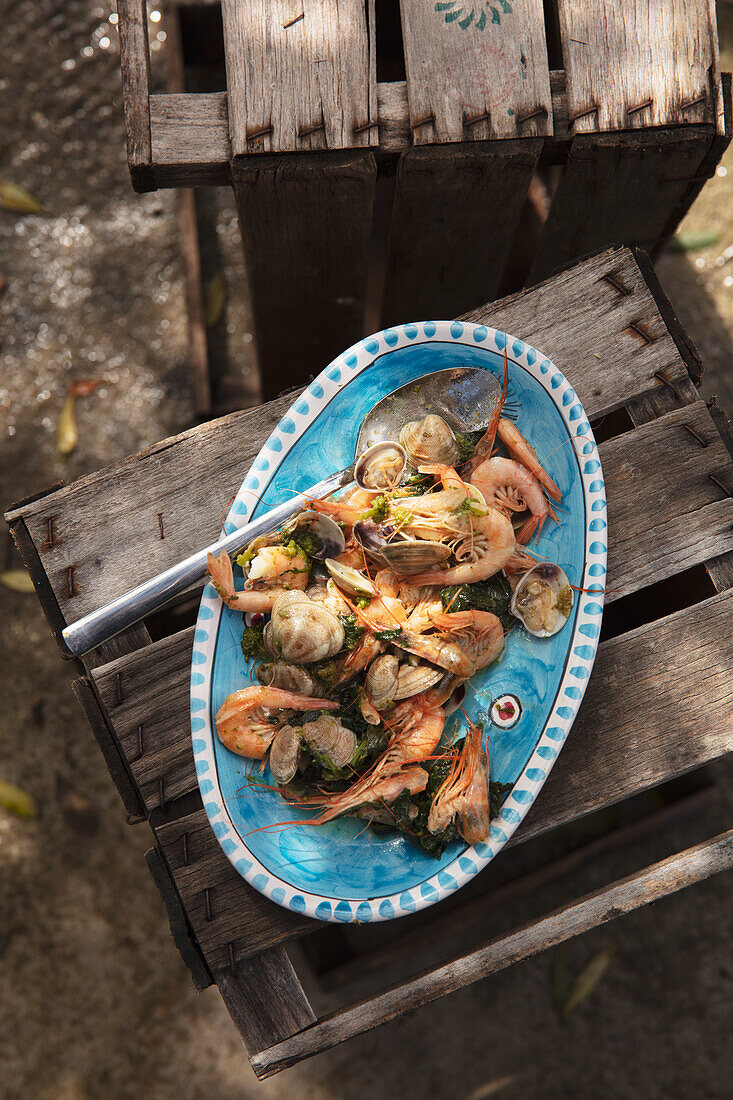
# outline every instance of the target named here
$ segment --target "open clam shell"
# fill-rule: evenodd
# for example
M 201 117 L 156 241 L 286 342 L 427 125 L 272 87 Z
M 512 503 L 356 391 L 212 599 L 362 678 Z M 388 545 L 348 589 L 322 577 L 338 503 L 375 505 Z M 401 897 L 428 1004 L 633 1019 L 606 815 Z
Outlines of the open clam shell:
M 370 492 L 383 492 L 392 490 L 398 485 L 407 464 L 407 456 L 405 450 L 399 443 L 392 441 L 384 441 L 374 444 L 361 454 L 354 466 L 354 479 L 359 487 Z
M 366 596 L 373 597 L 378 594 L 376 588 L 369 578 L 350 566 L 341 563 L 329 557 L 324 563 L 336 585 L 344 592 L 354 597 Z
M 313 536 L 312 543 L 313 549 L 309 556 L 322 560 L 337 556 L 345 550 L 345 538 L 343 532 L 336 522 L 329 517 L 314 510 L 309 509 L 300 513 L 282 528 L 283 534 L 290 534 L 296 531 L 304 531 Z
M 573 606 L 573 592 L 566 574 L 558 565 L 550 562 L 542 562 L 527 572 L 516 585 L 510 604 L 510 612 L 521 621 L 528 632 L 538 637 L 549 637 L 559 632 L 567 622 Z
M 391 570 L 400 575 L 415 575 L 428 570 L 450 558 L 451 551 L 449 547 L 437 541 L 404 539 L 385 544 L 381 549 L 381 556 Z

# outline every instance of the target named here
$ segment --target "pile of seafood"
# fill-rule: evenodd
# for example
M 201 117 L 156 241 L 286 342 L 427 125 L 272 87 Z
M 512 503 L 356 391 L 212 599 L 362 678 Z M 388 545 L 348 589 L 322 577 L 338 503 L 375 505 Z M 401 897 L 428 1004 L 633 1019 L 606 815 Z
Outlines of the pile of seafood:
M 518 622 L 534 636 L 549 637 L 564 627 L 573 606 L 572 588 L 561 568 L 532 554 L 528 545 L 548 519 L 558 522 L 552 506 L 562 494 L 514 423 L 502 416 L 502 398 L 484 434 L 460 435 L 436 414 L 404 425 L 397 440 L 373 444 L 354 464 L 354 484 L 337 497 L 318 499 L 275 533 L 256 539 L 236 560 L 244 576 L 244 590 L 236 590 L 230 556 L 209 557 L 209 574 L 224 604 L 246 614 L 241 645 L 259 683 L 231 693 L 215 715 L 218 738 L 231 751 L 268 765 L 273 783 L 288 804 L 310 811 L 303 824 L 322 824 L 342 815 L 362 817 L 375 829 L 398 829 L 435 856 L 459 834 L 469 845 L 487 839 L 491 819 L 498 812 L 504 788 L 490 781 L 489 759 L 482 728 L 468 719 L 465 733 L 444 737 L 446 716 L 458 709 L 473 675 L 501 657 L 507 631 Z

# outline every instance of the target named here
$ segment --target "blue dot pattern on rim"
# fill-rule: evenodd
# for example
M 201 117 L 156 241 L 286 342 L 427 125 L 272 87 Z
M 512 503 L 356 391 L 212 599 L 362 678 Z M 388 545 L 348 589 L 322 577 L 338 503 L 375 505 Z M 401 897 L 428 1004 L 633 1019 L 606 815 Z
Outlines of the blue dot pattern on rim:
M 470 849 L 460 845 L 415 886 L 388 894 L 359 899 L 318 896 L 318 874 L 295 889 L 279 868 L 275 872 L 248 849 L 230 817 L 230 804 L 221 789 L 221 772 L 211 727 L 208 699 L 219 641 L 228 624 L 211 584 L 204 589 L 194 640 L 191 683 L 192 747 L 205 809 L 220 843 L 238 872 L 273 901 L 322 920 L 361 921 L 389 919 L 432 903 L 463 885 L 497 853 L 523 819 L 539 791 L 567 734 L 584 691 L 598 642 L 603 584 L 591 585 L 587 578 L 581 587 L 598 589 L 593 597 L 576 600 L 573 638 L 585 637 L 590 643 L 570 644 L 573 655 L 551 714 L 529 756 L 514 762 L 515 784 L 493 824 L 490 842 Z M 384 372 L 387 354 L 398 356 L 411 345 L 420 350 L 430 343 L 437 354 L 452 341 L 459 342 L 464 356 L 482 347 L 497 360 L 490 368 L 500 375 L 503 348 L 507 343 L 513 358 L 512 388 L 527 375 L 536 378 L 565 420 L 567 432 L 583 437 L 574 444 L 583 460 L 574 475 L 582 486 L 586 510 L 595 516 L 586 529 L 598 535 L 606 529 L 604 483 L 591 429 L 571 387 L 551 362 L 518 339 L 488 328 L 460 322 L 427 322 L 392 328 L 367 340 L 339 356 L 294 404 L 269 438 L 252 467 L 261 476 L 248 475 L 227 518 L 225 530 L 233 530 L 257 513 L 259 496 L 265 501 L 281 468 L 297 450 L 306 428 L 309 434 L 325 408 L 379 359 L 379 369 Z M 585 578 L 605 576 L 606 536 L 588 542 L 584 565 Z M 285 832 L 281 841 L 283 859 L 296 862 L 302 853 Z M 510 753 L 495 750 L 492 756 L 509 768 Z M 556 534 L 550 544 L 561 563 L 565 564 Z M 392 841 L 380 841 L 389 864 Z M 242 760 L 238 759 L 237 784 L 241 788 Z M 302 470 L 308 475 L 306 458 Z

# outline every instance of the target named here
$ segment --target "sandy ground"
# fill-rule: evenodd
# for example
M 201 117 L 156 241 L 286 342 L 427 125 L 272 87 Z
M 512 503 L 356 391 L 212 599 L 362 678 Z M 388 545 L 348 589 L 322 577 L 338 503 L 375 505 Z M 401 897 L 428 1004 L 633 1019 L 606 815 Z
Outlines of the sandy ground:
M 0 778 L 25 788 L 37 802 L 38 817 L 24 820 L 0 809 L 0 1096 L 9 1100 L 249 1097 L 367 1098 L 374 1094 L 481 1100 L 490 1096 L 716 1098 L 731 1096 L 731 878 L 718 878 L 571 943 L 564 955 L 573 974 L 600 949 L 615 944 L 617 953 L 603 982 L 564 1024 L 552 1004 L 549 954 L 522 965 L 259 1085 L 215 989 L 197 996 L 170 938 L 163 908 L 141 857 L 151 840 L 146 826 L 128 827 L 98 751 L 69 689 L 70 670 L 59 658 L 35 598 L 1 589 L 3 690 Z M 193 414 L 186 365 L 184 305 L 172 194 L 132 195 L 124 159 L 116 39 L 107 8 L 84 0 L 2 1 L 3 60 L 0 64 L 0 125 L 4 149 L 0 177 L 21 183 L 48 206 L 43 218 L 0 214 L 0 272 L 9 282 L 0 300 L 0 497 L 4 506 L 61 478 L 71 480 L 189 425 Z M 733 409 L 730 339 L 733 329 L 733 264 L 717 261 L 733 243 L 733 153 L 728 152 L 718 176 L 707 185 L 682 228 L 716 232 L 716 242 L 702 251 L 665 254 L 658 265 L 662 280 L 706 359 L 705 394 L 716 392 Z M 724 800 L 709 807 L 701 817 L 617 854 L 501 915 L 505 927 L 727 826 L 731 806 Z M 55 449 L 55 427 L 70 377 L 103 379 L 95 395 L 78 401 L 79 446 L 66 460 Z M 236 247 L 236 225 L 225 204 L 217 232 Z M 733 68 L 729 17 L 723 25 L 724 67 Z

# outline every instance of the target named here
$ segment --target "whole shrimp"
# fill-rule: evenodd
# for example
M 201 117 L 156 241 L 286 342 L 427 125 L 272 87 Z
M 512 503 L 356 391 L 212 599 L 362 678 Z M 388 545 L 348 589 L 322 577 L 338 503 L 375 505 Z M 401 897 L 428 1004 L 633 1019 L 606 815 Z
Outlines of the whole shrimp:
M 447 778 L 439 788 L 433 800 L 428 817 L 428 830 L 434 834 L 443 831 L 457 816 L 459 832 L 468 845 L 488 841 L 490 824 L 489 783 L 489 767 L 488 752 L 482 748 L 482 733 L 478 726 L 470 722 L 463 746 Z
M 516 540 L 511 522 L 503 513 L 492 507 L 484 516 L 468 517 L 469 532 L 461 534 L 455 549 L 456 557 L 465 559 L 458 564 L 445 570 L 437 568 L 410 578 L 413 583 L 423 585 L 447 585 L 473 583 L 487 579 L 503 568 L 515 550 Z
M 471 483 L 479 489 L 490 506 L 505 512 L 529 510 L 531 515 L 523 525 L 517 537 L 520 543 L 528 542 L 535 533 L 539 536 L 548 514 L 557 522 L 557 516 L 549 505 L 538 481 L 526 467 L 512 459 L 497 456 L 484 460 L 471 474 Z
M 344 791 L 331 794 L 325 793 L 292 800 L 291 804 L 317 808 L 321 811 L 312 819 L 296 824 L 318 825 L 326 823 L 334 818 L 351 812 L 365 805 L 390 805 L 405 789 L 410 796 L 424 791 L 429 776 L 423 768 L 415 765 L 404 767 L 399 764 L 387 770 L 374 774 L 367 774 Z
M 511 420 L 503 418 L 498 421 L 498 435 L 511 457 L 528 469 L 541 485 L 550 497 L 559 502 L 562 496 L 561 490 L 541 465 L 534 450 Z
M 504 630 L 497 616 L 490 612 L 475 610 L 457 612 L 441 612 L 435 615 L 432 621 L 437 630 L 435 634 L 415 634 L 404 630 L 401 636 L 392 643 L 464 679 L 471 677 L 478 670 L 488 666 L 500 655 L 504 642 Z
M 233 610 L 262 613 L 271 610 L 277 598 L 286 591 L 305 590 L 308 584 L 309 562 L 303 551 L 292 552 L 284 547 L 273 546 L 260 549 L 250 564 L 255 567 L 253 580 L 251 569 L 243 591 L 235 591 L 232 562 L 224 549 L 217 558 L 211 552 L 207 556 L 207 568 L 213 584 L 223 602 Z
M 314 510 L 330 516 L 333 519 L 342 521 L 350 527 L 363 518 L 363 513 L 374 504 L 374 494 L 354 486 L 336 499 L 313 499 L 310 505 Z
M 272 687 L 248 686 L 229 695 L 216 713 L 215 722 L 218 738 L 224 746 L 237 754 L 254 759 L 263 759 L 277 730 L 288 722 L 287 710 L 323 710 L 336 709 L 339 704 L 334 701 L 307 696 Z M 265 709 L 278 710 L 277 723 L 271 723 Z
M 442 736 L 445 720 L 445 712 L 439 700 L 445 701 L 444 693 L 429 690 L 400 703 L 395 707 L 386 723 L 392 732 L 389 744 L 382 758 L 384 768 L 397 763 L 420 762 L 432 756 Z

